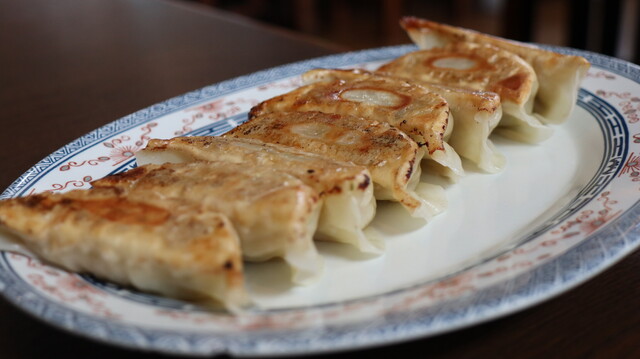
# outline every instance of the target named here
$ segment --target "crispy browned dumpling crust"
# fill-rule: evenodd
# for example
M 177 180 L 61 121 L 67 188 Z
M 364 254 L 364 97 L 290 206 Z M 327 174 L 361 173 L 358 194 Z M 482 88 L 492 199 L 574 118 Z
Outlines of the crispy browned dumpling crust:
M 518 104 L 524 104 L 537 89 L 537 79 L 533 68 L 521 58 L 509 52 L 490 45 L 481 45 L 472 43 L 456 42 L 443 47 L 413 52 L 400 57 L 381 67 L 379 71 L 397 76 L 443 85 L 454 86 L 480 91 L 487 91 L 496 93 L 503 99 L 510 100 Z M 464 67 L 459 68 L 453 67 L 451 62 L 464 63 Z
M 247 303 L 242 271 L 243 267 L 238 238 L 228 219 L 219 213 L 203 212 L 197 208 L 183 203 L 166 206 L 131 199 L 121 196 L 120 192 L 109 189 L 93 189 L 89 190 L 77 190 L 61 194 L 45 193 L 0 201 L 0 227 L 15 235 L 24 246 L 44 260 L 72 271 L 90 273 L 104 279 L 169 296 L 187 299 L 216 299 L 232 309 Z
M 493 114 L 500 110 L 500 97 L 496 92 L 481 91 L 449 85 L 437 84 L 432 82 L 420 81 L 415 77 L 404 77 L 385 71 L 385 64 L 374 72 L 361 69 L 317 69 L 309 71 L 303 75 L 307 78 L 311 78 L 333 80 L 354 81 L 368 77 L 374 76 L 381 77 L 402 77 L 404 81 L 413 82 L 429 91 L 437 94 L 443 97 L 448 104 L 451 111 L 453 111 L 452 102 L 460 102 L 458 101 L 449 101 L 448 97 L 452 95 L 456 96 L 464 94 L 465 106 L 479 112 L 485 112 L 489 114 Z
M 207 161 L 209 162 L 169 163 L 161 165 L 145 165 L 123 173 L 111 176 L 92 182 L 93 187 L 104 188 L 113 188 L 134 200 L 143 200 L 150 203 L 164 203 L 176 201 L 198 204 L 205 210 L 222 213 L 229 218 L 239 235 L 244 259 L 254 261 L 262 261 L 274 258 L 283 258 L 293 268 L 294 282 L 301 283 L 309 280 L 320 274 L 322 263 L 313 242 L 321 204 L 318 194 L 295 177 L 266 167 L 250 167 L 236 163 Z
M 436 93 L 444 98 L 447 102 L 454 119 L 455 125 L 448 141 L 458 154 L 471 160 L 484 170 L 493 173 L 500 171 L 503 167 L 505 162 L 504 156 L 497 152 L 488 137 L 499 122 L 502 115 L 502 109 L 499 95 L 493 92 L 477 91 L 456 87 L 440 85 L 417 80 L 415 76 L 405 76 L 405 80 L 415 82 L 429 91 Z M 369 76 L 396 76 L 379 70 L 375 74 L 366 70 L 356 69 L 343 70 L 339 69 L 316 69 L 306 73 L 305 76 L 311 76 L 317 79 L 352 81 Z
M 390 192 L 392 196 L 384 199 L 395 199 L 412 211 L 421 205 L 417 199 L 407 193 L 407 186 L 419 170 L 420 157 L 417 144 L 401 131 L 386 124 L 351 116 L 316 112 L 277 112 L 254 115 L 252 119 L 224 135 L 228 137 L 250 138 L 293 147 L 343 161 L 349 161 L 366 167 L 371 173 L 373 182 L 378 186 L 377 193 L 384 189 Z
M 177 155 L 185 156 L 184 162 L 191 160 L 213 160 L 237 163 L 244 163 L 251 166 L 260 166 L 269 167 L 289 174 L 299 179 L 317 191 L 321 197 L 330 192 L 343 191 L 339 184 L 346 181 L 350 182 L 355 181 L 359 190 L 364 191 L 369 187 L 370 179 L 368 170 L 363 166 L 356 165 L 351 162 L 342 161 L 288 147 L 246 138 L 228 138 L 216 136 L 191 136 L 168 139 L 151 139 L 143 151 L 145 156 L 172 151 Z M 140 152 L 136 155 L 140 158 Z
M 384 77 L 370 77 L 353 81 L 315 82 L 292 91 L 265 101 L 252 109 L 250 113 L 250 118 L 269 112 L 288 111 L 315 111 L 362 117 L 372 121 L 385 122 L 403 131 L 419 144 L 426 146 L 429 154 L 445 150 L 444 139 L 450 116 L 448 104 L 443 97 L 403 80 Z M 302 75 L 305 81 L 312 81 L 311 76 Z
M 476 90 L 494 92 L 499 95 L 503 112 L 499 127 L 500 133 L 513 139 L 534 143 L 547 139 L 553 131 L 541 123 L 537 115 L 532 113 L 539 84 L 535 73 L 530 65 L 517 55 L 490 45 L 465 42 L 454 42 L 443 46 L 409 53 L 396 59 L 381 67 L 379 71 L 406 78 L 416 79 L 416 81 L 463 87 Z
M 370 172 L 365 167 L 300 150 L 296 148 L 268 143 L 253 139 L 212 136 L 180 137 L 165 140 L 153 139 L 149 141 L 145 149 L 136 153 L 138 165 L 151 163 L 158 164 L 168 162 L 179 163 L 199 161 L 221 161 L 242 164 L 248 168 L 265 167 L 286 173 L 295 177 L 318 192 L 322 202 L 322 206 L 317 231 L 314 238 L 351 244 L 363 252 L 381 254 L 381 248 L 364 234 L 363 230 L 375 216 L 376 206 Z
M 401 20 L 401 25 L 420 48 L 427 49 L 441 47 L 453 42 L 471 42 L 481 44 L 490 44 L 515 54 L 529 63 L 536 73 L 540 84 L 538 93 L 536 97 L 534 112 L 541 115 L 546 122 L 553 123 L 560 123 L 565 121 L 571 113 L 576 101 L 577 93 L 581 81 L 588 71 L 590 64 L 584 57 L 557 53 L 527 44 L 484 34 L 471 30 L 430 21 L 413 17 L 406 17 Z
M 568 62 L 577 67 L 583 67 L 590 68 L 590 63 L 584 57 L 571 55 L 565 55 L 520 42 L 497 37 L 471 30 L 448 25 L 414 17 L 403 17 L 400 22 L 401 26 L 410 34 L 421 32 L 433 32 L 446 39 L 447 43 L 452 42 L 469 42 L 489 44 L 506 50 L 519 56 L 532 65 L 536 69 L 543 69 L 555 66 L 561 62 Z

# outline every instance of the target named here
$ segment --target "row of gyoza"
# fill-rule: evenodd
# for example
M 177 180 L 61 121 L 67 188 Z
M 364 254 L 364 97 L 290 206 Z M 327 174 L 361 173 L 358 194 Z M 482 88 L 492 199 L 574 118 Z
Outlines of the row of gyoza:
M 380 253 L 384 244 L 366 234 L 366 228 L 375 215 L 376 199 L 397 201 L 413 216 L 429 219 L 447 207 L 443 188 L 420 181 L 423 161 L 434 164 L 428 168 L 454 181 L 465 174 L 459 156 L 474 162 L 480 169 L 490 173 L 499 172 L 505 165 L 504 158 L 491 143 L 489 136 L 494 130 L 515 140 L 536 143 L 552 135 L 547 123 L 560 123 L 568 118 L 574 105 L 580 81 L 590 65 L 581 57 L 562 55 L 464 30 L 409 17 L 401 22 L 414 40 L 425 49 L 407 54 L 374 71 L 317 69 L 303 74 L 304 86 L 266 101 L 253 108 L 248 121 L 221 137 L 197 137 L 151 140 L 146 149 L 137 154 L 139 167 L 134 173 L 105 178 L 92 183 L 96 189 L 116 188 L 119 196 L 163 207 L 168 200 L 187 202 L 202 210 L 215 212 L 228 219 L 233 228 L 211 241 L 228 241 L 226 257 L 217 261 L 218 271 L 211 271 L 213 285 L 203 285 L 201 281 L 173 281 L 163 286 L 134 283 L 139 288 L 176 296 L 194 293 L 218 299 L 228 307 L 238 307 L 244 298 L 241 259 L 257 261 L 280 257 L 290 264 L 295 282 L 304 282 L 319 274 L 322 263 L 313 243 L 313 238 L 348 243 L 365 252 Z M 101 272 L 108 279 L 132 284 L 126 276 L 117 278 Z

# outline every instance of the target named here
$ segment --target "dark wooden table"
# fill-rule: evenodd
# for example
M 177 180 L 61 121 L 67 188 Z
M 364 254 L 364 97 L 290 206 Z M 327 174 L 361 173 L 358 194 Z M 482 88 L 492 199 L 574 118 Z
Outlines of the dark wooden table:
M 137 110 L 166 99 L 203 86 L 268 67 L 342 51 L 339 47 L 261 25 L 204 7 L 154 0 L 0 0 L 0 187 L 4 188 L 36 162 L 65 144 L 89 131 Z M 535 358 L 562 357 L 640 358 L 640 251 L 636 252 L 596 278 L 552 300 L 511 316 L 442 336 L 357 352 L 364 355 L 382 354 L 395 357 L 444 357 L 448 358 L 499 357 Z M 0 358 L 142 358 L 159 356 L 104 345 L 60 331 L 25 314 L 0 298 Z M 350 357 L 355 353 L 341 353 L 332 357 Z

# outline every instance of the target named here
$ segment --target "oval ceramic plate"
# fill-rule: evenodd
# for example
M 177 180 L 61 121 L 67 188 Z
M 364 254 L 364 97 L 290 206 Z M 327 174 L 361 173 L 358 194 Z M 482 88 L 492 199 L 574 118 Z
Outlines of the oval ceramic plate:
M 509 160 L 503 173 L 489 175 L 472 171 L 456 185 L 446 185 L 450 208 L 429 224 L 410 218 L 394 204 L 382 204 L 372 225 L 383 235 L 388 248 L 381 257 L 362 257 L 344 245 L 319 243 L 327 266 L 320 282 L 306 287 L 293 287 L 286 281 L 287 269 L 281 262 L 247 265 L 248 286 L 257 308 L 238 315 L 203 310 L 190 304 L 137 292 L 91 278 L 61 271 L 19 254 L 0 252 L 0 291 L 17 306 L 54 325 L 91 338 L 123 346 L 169 353 L 259 355 L 323 352 L 385 344 L 450 331 L 525 308 L 567 290 L 604 270 L 640 245 L 637 224 L 640 213 L 640 67 L 604 56 L 564 49 L 554 50 L 586 56 L 593 64 L 579 94 L 578 105 L 567 123 L 556 127 L 552 138 L 538 145 L 525 145 L 494 137 L 498 148 Z M 134 154 L 151 138 L 167 138 L 184 135 L 220 135 L 245 120 L 250 106 L 300 85 L 299 74 L 316 67 L 374 67 L 415 48 L 407 45 L 331 56 L 279 67 L 213 85 L 147 108 L 94 131 L 60 149 L 34 166 L 2 194 L 2 198 L 88 187 L 91 180 L 134 167 Z

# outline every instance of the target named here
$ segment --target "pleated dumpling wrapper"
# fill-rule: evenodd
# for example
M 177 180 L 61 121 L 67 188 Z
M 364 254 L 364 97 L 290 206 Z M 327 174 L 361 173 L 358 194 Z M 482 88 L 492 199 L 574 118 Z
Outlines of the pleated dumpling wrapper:
M 417 144 L 401 131 L 389 125 L 352 116 L 314 112 L 271 112 L 257 116 L 226 133 L 224 137 L 249 138 L 289 146 L 342 161 L 349 161 L 367 168 L 371 173 L 376 199 L 398 201 L 415 217 L 429 219 L 446 208 L 446 198 L 442 187 L 419 182 L 421 170 L 419 163 L 425 152 L 419 150 Z
M 315 111 L 360 117 L 368 120 L 387 123 L 401 130 L 418 143 L 422 150 L 426 150 L 425 158 L 429 158 L 441 165 L 442 174 L 455 181 L 464 174 L 459 155 L 446 141 L 453 125 L 448 105 L 444 98 L 423 88 L 401 79 L 385 77 L 370 78 L 353 81 L 330 81 L 316 76 L 313 71 L 302 74 L 303 81 L 308 84 L 288 93 L 267 100 L 254 107 L 250 113 L 250 118 L 269 112 L 288 111 Z
M 365 253 L 381 254 L 382 243 L 373 242 L 364 234 L 363 230 L 375 216 L 376 205 L 370 173 L 365 167 L 306 152 L 290 147 L 266 143 L 251 139 L 205 136 L 203 137 L 178 137 L 167 140 L 151 139 L 143 150 L 136 152 L 137 165 L 153 163 L 160 164 L 168 162 L 177 163 L 197 161 L 218 161 L 241 163 L 250 168 L 259 167 L 269 167 L 290 174 L 316 190 L 323 202 L 315 238 L 351 244 Z
M 106 280 L 171 297 L 198 301 L 204 304 L 223 305 L 232 311 L 237 310 L 247 303 L 243 274 L 243 266 L 239 240 L 229 220 L 222 214 L 208 211 L 183 203 L 157 205 L 130 199 L 111 189 L 89 189 L 54 194 L 49 192 L 0 201 L 0 236 L 16 242 L 38 258 L 71 271 L 89 273 Z
M 503 115 L 496 131 L 507 137 L 520 141 L 536 143 L 546 139 L 552 134 L 552 129 L 542 124 L 532 111 L 538 87 L 537 77 L 531 66 L 518 56 L 494 46 L 457 42 L 441 47 L 408 53 L 382 66 L 379 71 L 401 77 L 410 78 L 414 80 L 481 91 L 489 91 L 497 93 L 500 97 Z
M 540 85 L 535 99 L 534 112 L 540 115 L 545 122 L 556 124 L 562 123 L 567 120 L 575 105 L 580 84 L 591 64 L 584 57 L 571 55 L 567 55 L 542 49 L 536 46 L 492 36 L 466 29 L 447 25 L 413 17 L 406 17 L 401 20 L 401 25 L 407 32 L 413 41 L 422 49 L 429 49 L 442 47 L 455 42 L 472 42 L 482 44 L 489 44 L 518 55 L 532 66 L 538 78 Z
M 321 272 L 323 263 L 312 240 L 315 231 L 320 210 L 320 200 L 316 192 L 293 176 L 269 168 L 253 167 L 235 163 L 217 162 L 194 162 L 190 163 L 141 166 L 123 173 L 110 176 L 92 182 L 93 186 L 99 188 L 114 188 L 133 200 L 143 200 L 154 203 L 177 200 L 198 204 L 208 211 L 220 212 L 228 217 L 239 235 L 244 260 L 261 261 L 282 257 L 292 270 L 292 278 L 295 283 L 304 284 L 316 279 Z
M 456 124 L 447 142 L 456 150 L 459 155 L 473 161 L 481 170 L 491 173 L 495 173 L 503 170 L 506 160 L 503 154 L 499 153 L 489 138 L 489 136 L 497 125 L 502 115 L 502 109 L 499 95 L 491 92 L 476 91 L 421 82 L 420 85 L 430 91 L 442 96 L 447 102 Z M 360 69 L 343 70 L 337 69 L 318 69 L 307 72 L 308 75 L 328 80 L 339 80 L 350 81 L 375 76 L 388 75 L 381 72 L 376 74 Z

